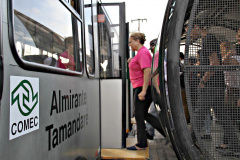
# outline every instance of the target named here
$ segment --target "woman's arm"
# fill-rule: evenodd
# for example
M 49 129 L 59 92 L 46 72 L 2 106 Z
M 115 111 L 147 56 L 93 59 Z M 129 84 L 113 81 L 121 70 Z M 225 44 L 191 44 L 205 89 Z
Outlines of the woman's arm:
M 155 75 L 152 79 L 152 83 L 154 87 L 156 90 L 156 92 L 160 95 L 158 96 L 162 96 L 160 94 L 159 83 L 158 78 L 159 80 L 159 74 Z
M 215 72 L 213 71 L 207 71 L 202 78 L 199 85 L 200 85 L 201 88 L 204 88 L 205 84 L 210 78 L 212 76 L 213 76 Z M 219 59 L 218 58 L 217 53 L 213 52 L 215 53 L 212 53 L 209 57 L 210 65 L 220 65 Z
M 145 68 L 143 69 L 144 75 L 144 81 L 143 85 L 142 90 L 138 95 L 139 100 L 145 100 L 145 96 L 147 91 L 147 87 L 148 88 L 151 75 L 151 68 Z

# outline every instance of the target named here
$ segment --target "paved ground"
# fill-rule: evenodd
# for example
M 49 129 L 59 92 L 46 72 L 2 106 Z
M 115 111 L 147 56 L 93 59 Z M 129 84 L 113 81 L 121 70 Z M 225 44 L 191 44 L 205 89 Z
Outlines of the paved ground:
M 171 145 L 171 142 L 169 142 L 166 146 L 166 139 L 158 133 L 157 132 L 154 138 L 154 140 L 149 140 L 149 148 L 150 156 L 150 160 L 177 160 L 177 158 L 174 151 L 170 149 L 169 145 Z
M 206 152 L 204 155 L 204 157 L 208 155 L 210 159 L 223 160 L 239 160 L 240 158 L 240 152 L 234 152 L 230 150 L 216 150 L 216 146 L 220 145 L 222 140 L 223 135 L 223 131 L 219 125 L 214 122 L 211 125 L 211 131 L 212 139 L 210 140 L 200 140 L 202 146 L 205 150 Z M 166 146 L 166 139 L 162 136 L 156 131 L 155 130 L 156 137 L 155 135 L 154 140 L 149 140 L 149 148 L 150 160 L 177 160 L 175 153 L 169 146 L 172 143 L 170 141 Z M 240 137 L 240 133 L 238 132 L 237 131 L 238 137 Z M 201 133 L 198 135 L 202 135 L 205 133 Z

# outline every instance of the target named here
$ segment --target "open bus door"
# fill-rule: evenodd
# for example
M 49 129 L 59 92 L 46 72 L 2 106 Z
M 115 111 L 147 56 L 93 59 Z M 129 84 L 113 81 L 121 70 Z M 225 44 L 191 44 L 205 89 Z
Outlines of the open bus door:
M 125 3 L 100 3 L 98 9 L 98 27 L 99 39 L 100 79 L 101 101 L 101 148 L 126 148 L 126 139 L 125 135 L 126 131 L 126 105 L 125 91 L 126 93 L 125 70 L 126 48 L 127 44 L 125 16 Z

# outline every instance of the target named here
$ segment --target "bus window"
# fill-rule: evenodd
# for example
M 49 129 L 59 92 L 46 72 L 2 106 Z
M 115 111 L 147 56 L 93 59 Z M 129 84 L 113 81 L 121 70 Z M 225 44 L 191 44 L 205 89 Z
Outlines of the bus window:
M 84 0 L 84 8 L 85 26 L 85 33 L 86 55 L 86 59 L 87 71 L 89 76 L 93 76 L 94 74 L 95 67 L 94 64 L 94 53 L 93 36 L 93 28 L 92 17 L 92 13 L 91 0 Z
M 60 1 L 65 1 L 64 4 L 65 2 L 71 5 L 74 9 L 75 11 L 76 9 L 76 11 L 80 16 L 82 19 L 82 13 L 83 7 L 82 0 L 62 0 Z
M 115 7 L 110 6 L 107 6 L 99 8 L 99 14 L 104 14 L 105 18 L 105 22 L 102 22 L 98 23 L 99 27 L 99 33 L 100 53 L 100 73 L 101 78 L 105 79 L 112 78 L 120 78 L 121 76 L 121 61 L 119 45 L 120 45 L 119 38 L 120 40 L 120 29 L 119 27 L 120 23 L 119 19 L 119 15 L 115 14 L 111 14 L 115 16 L 113 17 L 109 17 L 109 15 L 105 13 L 112 13 L 114 12 L 119 13 L 119 9 L 118 6 L 113 6 Z
M 14 36 L 15 46 L 19 57 L 26 61 L 33 62 L 58 68 L 66 70 L 77 71 L 82 72 L 82 67 L 76 67 L 81 66 L 82 60 L 81 48 L 79 53 L 76 45 L 82 46 L 82 38 L 76 38 L 75 30 L 77 25 L 73 24 L 81 23 L 67 8 L 63 4 L 58 1 L 49 1 L 45 0 L 39 1 L 35 1 L 13 0 L 14 22 Z M 81 31 L 80 31 L 78 36 L 82 36 Z
M 80 63 L 79 67 L 76 68 L 80 68 L 78 69 L 82 71 L 83 69 L 83 45 L 84 44 L 80 43 L 79 42 L 77 50 L 79 51 L 78 55 L 79 57 Z M 78 31 L 78 41 L 81 42 L 82 42 L 82 36 L 83 38 L 82 33 L 82 23 L 79 21 L 77 21 Z

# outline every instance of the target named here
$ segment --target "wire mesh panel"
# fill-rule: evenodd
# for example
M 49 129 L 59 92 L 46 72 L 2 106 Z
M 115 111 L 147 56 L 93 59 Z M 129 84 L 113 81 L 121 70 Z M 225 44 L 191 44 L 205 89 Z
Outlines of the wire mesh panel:
M 240 65 L 240 0 L 195 0 L 194 3 L 188 24 L 187 31 L 185 58 L 185 84 L 186 88 L 188 105 L 191 119 L 191 123 L 196 137 L 196 142 L 206 159 L 240 159 L 240 144 L 239 140 L 240 122 Z

